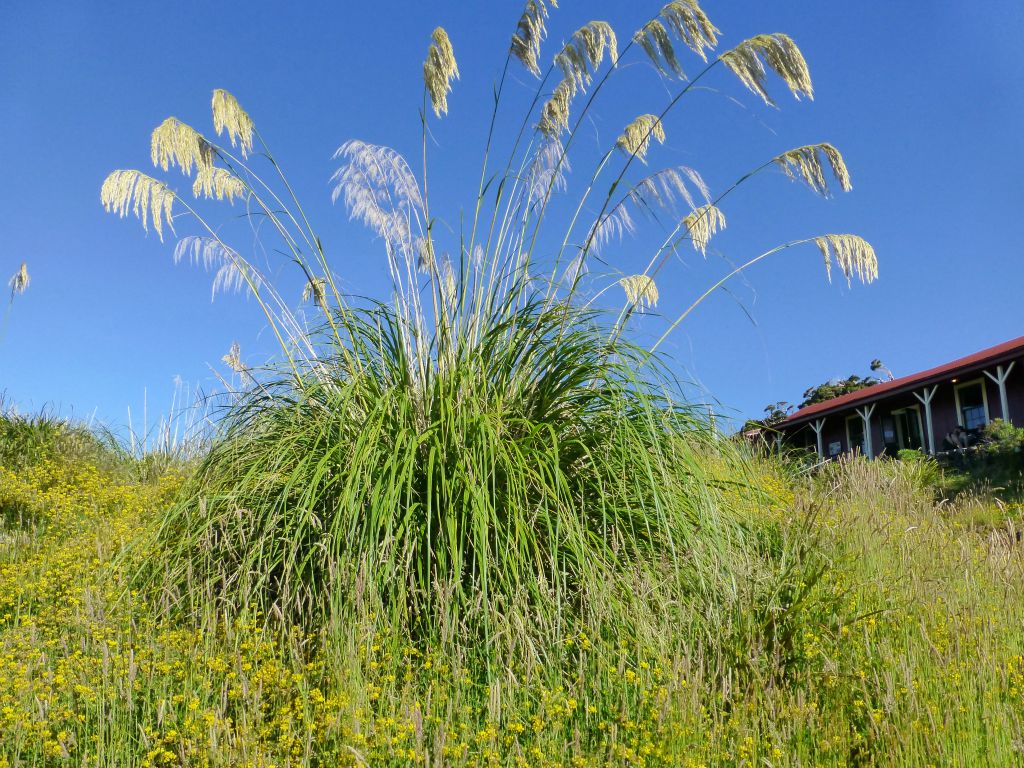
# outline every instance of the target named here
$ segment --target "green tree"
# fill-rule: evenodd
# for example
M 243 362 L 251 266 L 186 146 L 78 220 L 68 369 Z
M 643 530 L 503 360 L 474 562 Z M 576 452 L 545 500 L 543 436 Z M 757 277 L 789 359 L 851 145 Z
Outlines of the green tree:
M 845 379 L 831 379 L 821 384 L 811 387 L 804 391 L 803 400 L 799 406 L 802 408 L 847 394 L 881 383 L 879 379 L 872 376 L 862 377 L 854 373 Z

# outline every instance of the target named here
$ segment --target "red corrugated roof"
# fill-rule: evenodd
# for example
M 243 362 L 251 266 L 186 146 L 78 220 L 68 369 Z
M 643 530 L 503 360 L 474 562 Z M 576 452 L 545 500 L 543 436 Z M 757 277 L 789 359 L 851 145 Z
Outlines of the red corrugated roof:
M 907 376 L 885 382 L 803 408 L 791 415 L 780 427 L 784 428 L 812 417 L 843 409 L 856 404 L 865 403 L 931 383 L 935 380 L 955 375 L 988 364 L 997 363 L 1024 353 L 1024 335 L 1017 338 L 933 368 Z

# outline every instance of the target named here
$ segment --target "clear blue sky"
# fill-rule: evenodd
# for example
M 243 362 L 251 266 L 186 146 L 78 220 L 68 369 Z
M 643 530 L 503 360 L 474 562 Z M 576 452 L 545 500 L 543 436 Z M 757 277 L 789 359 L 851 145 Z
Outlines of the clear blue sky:
M 33 278 L 29 291 L 16 299 L 0 348 L 0 391 L 25 410 L 51 405 L 64 414 L 122 422 L 148 392 L 151 413 L 168 407 L 175 376 L 212 390 L 221 357 L 236 338 L 253 358 L 272 349 L 253 303 L 235 295 L 210 301 L 209 276 L 171 262 L 173 245 L 101 211 L 98 186 L 114 167 L 149 168 L 148 133 L 168 114 L 210 132 L 210 90 L 226 87 L 246 106 L 308 206 L 338 272 L 352 291 L 380 295 L 385 276 L 381 247 L 328 199 L 333 150 L 349 137 L 387 144 L 416 157 L 422 62 L 433 26 L 447 27 L 463 74 L 450 99 L 450 117 L 433 125 L 432 206 L 452 225 L 472 202 L 494 81 L 522 6 L 518 2 L 246 3 L 65 2 L 53 4 L 16 0 L 0 10 L 0 231 L 0 272 L 6 280 L 25 259 Z M 824 140 L 841 148 L 853 175 L 854 191 L 825 202 L 775 172 L 755 180 L 723 206 L 730 225 L 705 262 L 693 255 L 660 281 L 664 314 L 676 312 L 727 267 L 785 240 L 828 232 L 856 232 L 875 244 L 882 278 L 870 287 L 827 284 L 815 249 L 785 252 L 714 297 L 675 334 L 667 348 L 697 398 L 714 398 L 736 415 L 758 415 L 765 402 L 798 399 L 805 388 L 831 377 L 866 372 L 871 358 L 881 357 L 898 376 L 1023 334 L 1024 249 L 1019 228 L 1024 205 L 1024 5 L 1017 0 L 895 2 L 707 0 L 704 7 L 722 32 L 722 50 L 755 33 L 784 31 L 797 40 L 810 64 L 816 101 L 795 103 L 776 79 L 770 85 L 782 109 L 768 109 L 721 69 L 667 121 L 668 143 L 651 156 L 650 167 L 682 163 L 696 167 L 715 190 L 784 149 Z M 670 93 L 646 66 L 624 66 L 622 81 L 598 108 L 574 167 L 578 176 L 589 175 L 595 147 L 608 145 L 635 114 L 661 109 Z M 547 53 L 590 17 L 611 21 L 624 41 L 658 3 L 563 0 L 552 21 Z M 626 273 L 647 254 L 643 237 L 608 250 L 609 260 Z M 508 117 L 535 82 L 517 67 Z M 658 330 L 651 317 L 636 330 L 643 340 Z

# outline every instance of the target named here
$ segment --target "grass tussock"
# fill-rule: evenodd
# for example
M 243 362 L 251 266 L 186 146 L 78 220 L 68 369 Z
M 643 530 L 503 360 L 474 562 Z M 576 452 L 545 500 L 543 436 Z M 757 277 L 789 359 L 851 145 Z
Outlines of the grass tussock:
M 171 599 L 194 611 L 212 601 L 236 616 L 245 609 L 283 615 L 308 628 L 358 609 L 368 596 L 381 601 L 395 624 L 429 637 L 457 632 L 462 639 L 532 647 L 541 655 L 572 626 L 609 621 L 622 626 L 643 621 L 650 604 L 635 602 L 635 579 L 642 578 L 678 599 L 720 588 L 722 563 L 745 539 L 740 521 L 716 507 L 714 484 L 700 456 L 712 439 L 705 425 L 636 376 L 645 354 L 621 340 L 610 343 L 595 313 L 552 311 L 532 304 L 496 321 L 419 387 L 409 378 L 396 318 L 383 308 L 367 318 L 353 348 L 326 366 L 336 379 L 320 374 L 298 385 L 289 380 L 260 385 L 232 410 L 224 432 L 157 530 L 154 575 Z
M 280 362 L 264 371 L 245 363 L 236 344 L 223 360 L 247 387 L 224 420 L 222 434 L 177 504 L 154 530 L 152 557 L 138 583 L 161 583 L 167 608 L 194 615 L 210 602 L 234 618 L 260 612 L 282 626 L 323 627 L 373 595 L 395 623 L 427 639 L 452 633 L 495 649 L 528 646 L 539 656 L 578 621 L 644 625 L 652 603 L 676 604 L 735 591 L 732 560 L 742 560 L 748 531 L 710 500 L 717 490 L 697 456 L 710 437 L 658 366 L 655 350 L 679 323 L 730 277 L 784 249 L 817 243 L 827 267 L 869 283 L 878 275 L 874 249 L 857 236 L 828 234 L 784 243 L 734 268 L 679 315 L 650 349 L 631 343 L 631 320 L 664 302 L 655 276 L 685 239 L 702 253 L 726 222 L 719 203 L 749 178 L 775 166 L 826 196 L 830 174 L 844 191 L 852 186 L 842 156 L 830 143 L 790 149 L 752 170 L 715 197 L 694 169 L 671 167 L 635 176 L 669 135 L 664 121 L 700 78 L 726 70 L 767 101 L 768 75 L 777 75 L 795 96 L 812 95 L 809 70 L 795 43 L 783 34 L 755 37 L 712 59 L 719 31 L 695 1 L 667 3 L 624 45 L 606 20 L 587 21 L 552 55 L 546 75 L 537 63 L 550 7 L 528 2 L 497 84 L 475 206 L 446 220 L 463 222 L 446 237 L 427 185 L 429 119 L 447 117 L 449 96 L 459 75 L 455 43 L 442 28 L 434 29 L 423 66 L 422 165 L 419 171 L 395 149 L 349 139 L 335 152 L 334 199 L 381 241 L 392 298 L 381 305 L 342 293 L 329 253 L 248 112 L 223 88 L 212 93 L 213 138 L 172 117 L 151 133 L 153 166 L 193 179 L 193 201 L 162 181 L 136 170 L 114 170 L 100 189 L 104 208 L 157 229 L 194 226 L 200 234 L 182 236 L 174 255 L 215 271 L 213 289 L 249 292 L 280 347 Z M 567 206 L 552 201 L 570 188 L 567 176 L 580 125 L 629 55 L 649 58 L 674 95 L 666 108 L 630 119 Z M 236 201 L 280 242 L 264 251 L 283 255 L 298 277 L 309 312 L 293 307 L 271 269 L 225 242 L 232 229 L 211 226 L 204 204 Z M 600 246 L 635 229 L 630 209 L 671 223 L 664 244 L 635 264 L 618 263 L 594 279 L 588 277 Z M 518 133 L 504 129 L 503 96 L 514 59 L 541 78 Z M 703 61 L 705 69 L 688 80 L 678 58 L 685 53 Z M 635 588 L 636 577 L 652 584 L 658 600 Z

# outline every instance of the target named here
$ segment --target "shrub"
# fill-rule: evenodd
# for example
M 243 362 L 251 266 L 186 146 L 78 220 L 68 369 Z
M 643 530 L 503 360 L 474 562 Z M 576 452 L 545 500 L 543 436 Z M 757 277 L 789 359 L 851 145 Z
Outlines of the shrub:
M 1016 427 L 1012 424 L 1001 419 L 994 419 L 983 427 L 983 443 L 984 451 L 988 454 L 998 456 L 1006 456 L 1020 453 L 1024 448 L 1024 428 Z

